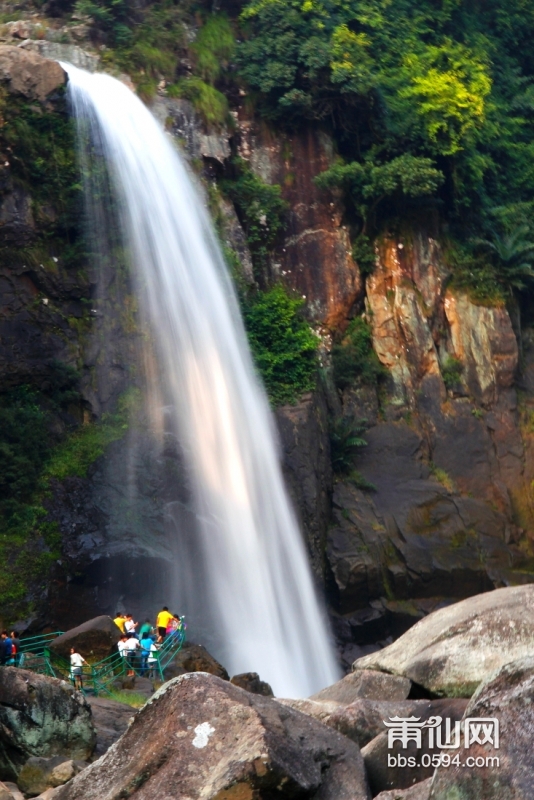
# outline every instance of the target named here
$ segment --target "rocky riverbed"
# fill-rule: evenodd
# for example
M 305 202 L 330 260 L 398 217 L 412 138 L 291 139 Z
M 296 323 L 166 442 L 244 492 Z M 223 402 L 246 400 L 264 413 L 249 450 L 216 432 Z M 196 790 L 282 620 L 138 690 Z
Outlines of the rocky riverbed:
M 9 667 L 0 670 L 0 760 L 0 800 L 38 796 L 43 800 L 108 800 L 130 797 L 142 800 L 372 800 L 528 800 L 534 797 L 534 758 L 530 744 L 534 723 L 534 585 L 494 590 L 431 613 L 385 649 L 356 660 L 349 675 L 307 699 L 276 698 L 256 674 L 229 677 L 223 667 L 197 644 L 181 651 L 170 673 L 175 675 L 152 694 L 148 680 L 147 702 L 139 709 L 107 698 L 86 698 L 64 682 Z M 96 640 L 89 623 L 84 627 L 88 643 Z M 72 632 L 83 647 L 83 632 Z M 106 628 L 97 618 L 94 629 Z

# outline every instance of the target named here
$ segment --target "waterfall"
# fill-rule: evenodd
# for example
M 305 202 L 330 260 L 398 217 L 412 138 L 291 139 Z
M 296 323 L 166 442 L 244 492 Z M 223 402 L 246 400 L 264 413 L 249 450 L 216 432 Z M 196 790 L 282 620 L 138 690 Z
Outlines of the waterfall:
M 230 645 L 225 656 L 231 672 L 256 671 L 272 685 L 277 696 L 305 697 L 339 677 L 323 611 L 314 587 L 305 549 L 283 482 L 275 428 L 264 390 L 256 378 L 236 298 L 203 202 L 171 138 L 165 133 L 141 101 L 122 83 L 106 74 L 92 74 L 63 63 L 69 77 L 68 94 L 77 125 L 82 160 L 94 149 L 104 157 L 108 170 L 123 243 L 136 285 L 140 307 L 149 323 L 170 406 L 188 472 L 195 518 L 195 564 L 187 564 L 189 592 L 201 591 L 211 624 Z M 90 197 L 89 209 L 98 201 Z

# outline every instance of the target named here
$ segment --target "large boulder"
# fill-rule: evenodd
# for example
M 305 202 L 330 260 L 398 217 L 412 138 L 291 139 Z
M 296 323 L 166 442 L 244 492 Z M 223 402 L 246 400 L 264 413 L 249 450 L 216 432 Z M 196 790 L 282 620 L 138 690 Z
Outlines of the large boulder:
M 441 749 L 438 745 L 437 738 L 438 734 L 433 728 L 433 723 L 438 723 L 440 740 L 446 743 L 448 731 L 455 732 L 455 724 L 460 722 L 469 701 L 460 698 L 446 699 L 430 701 L 419 701 L 411 713 L 397 714 L 388 713 L 383 719 L 390 725 L 394 716 L 418 722 L 425 723 L 432 728 L 432 735 L 423 727 L 420 744 L 412 739 L 405 743 L 397 739 L 390 744 L 388 731 L 383 721 L 380 733 L 362 749 L 371 791 L 375 794 L 386 790 L 407 788 L 432 776 L 436 765 L 431 758 L 438 759 Z
M 36 674 L 32 672 L 11 667 L 0 668 L 0 779 L 15 779 L 30 756 L 49 757 L 59 755 L 72 759 L 86 760 L 92 754 L 95 743 L 95 734 L 90 708 L 83 695 L 66 682 Z
M 387 701 L 404 700 L 408 697 L 412 683 L 408 679 L 371 670 L 359 670 L 347 675 L 339 681 L 311 696 L 311 699 L 319 702 L 332 701 L 347 705 L 359 698 L 363 698 Z
M 203 673 L 191 673 L 166 683 L 138 713 L 124 735 L 107 753 L 54 795 L 55 800 L 107 800 L 119 797 L 130 797 L 136 800 L 174 800 L 178 797 L 211 800 L 265 797 L 335 800 L 366 800 L 370 798 L 361 756 L 357 745 L 309 717 L 283 706 L 272 699 L 252 694 L 214 676 Z
M 428 800 L 429 796 L 432 778 L 429 778 L 424 781 L 418 783 L 407 789 L 398 789 L 382 792 L 376 796 L 375 800 Z
M 309 715 L 353 740 L 361 747 L 365 747 L 371 741 L 387 730 L 383 721 L 396 716 L 404 718 L 415 716 L 421 719 L 426 719 L 430 716 L 439 715 L 446 719 L 448 717 L 455 720 L 460 719 L 468 701 L 464 699 L 457 699 L 386 701 L 359 698 L 346 706 L 327 701 L 320 702 L 309 699 L 305 700 L 279 699 L 278 702 Z
M 165 676 L 167 679 L 191 672 L 205 672 L 216 676 L 224 680 L 229 680 L 229 675 L 227 671 L 208 651 L 204 646 L 190 642 L 186 642 L 165 671 Z
M 352 665 L 355 670 L 372 669 L 406 677 L 437 696 L 470 697 L 481 682 L 506 663 L 526 656 L 534 650 L 534 584 L 516 587 L 499 589 L 470 598 L 434 612 L 421 620 L 396 641 L 382 650 L 359 659 Z
M 0 81 L 6 85 L 10 93 L 21 95 L 31 101 L 45 102 L 50 95 L 65 85 L 67 77 L 65 72 L 57 62 L 46 59 L 35 53 L 16 47 L 5 45 L 0 45 Z
M 241 673 L 232 677 L 230 682 L 234 685 L 246 690 L 254 694 L 272 697 L 274 696 L 271 686 L 266 682 L 261 680 L 258 674 L 254 672 L 247 673 Z
M 89 620 L 65 633 L 53 640 L 50 646 L 51 651 L 65 658 L 69 658 L 71 648 L 76 647 L 84 658 L 94 661 L 99 661 L 109 656 L 114 651 L 122 632 L 109 616 L 103 615 Z
M 477 691 L 471 700 L 464 714 L 464 736 L 459 749 L 448 751 L 452 759 L 457 758 L 458 766 L 453 762 L 449 767 L 438 767 L 434 776 L 430 796 L 431 800 L 513 800 L 530 800 L 534 795 L 534 751 L 532 747 L 532 736 L 534 729 L 534 658 L 531 656 L 506 665 Z M 497 720 L 499 728 L 499 741 L 495 742 L 493 719 Z M 480 717 L 486 722 L 485 729 L 481 728 Z

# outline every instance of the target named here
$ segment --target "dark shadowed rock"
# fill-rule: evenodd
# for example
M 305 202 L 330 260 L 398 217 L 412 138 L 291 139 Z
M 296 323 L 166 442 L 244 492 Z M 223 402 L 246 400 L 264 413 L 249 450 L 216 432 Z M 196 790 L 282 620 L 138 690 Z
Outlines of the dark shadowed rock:
M 407 789 L 398 789 L 382 792 L 376 796 L 375 800 L 428 800 L 432 778 L 429 778 L 424 781 L 418 783 Z
M 254 694 L 271 697 L 274 696 L 271 686 L 266 682 L 262 681 L 257 673 L 253 672 L 248 673 L 244 673 L 233 676 L 230 682 L 234 685 Z
M 362 752 L 372 792 L 376 794 L 384 790 L 407 788 L 432 776 L 435 768 L 431 760 L 433 755 L 437 758 L 441 750 L 436 743 L 436 738 L 430 741 L 427 729 L 422 731 L 420 747 L 415 741 L 409 741 L 406 747 L 397 739 L 389 748 L 387 727 L 382 723 L 382 732 L 363 748 Z M 445 743 L 448 724 L 454 733 L 455 723 L 461 720 L 468 702 L 466 699 L 443 699 L 432 701 L 419 701 L 414 708 L 413 713 L 397 716 L 412 716 L 421 721 L 426 721 L 437 717 L 441 718 L 441 734 Z M 393 759 L 397 760 L 399 756 L 406 760 L 399 765 L 393 764 Z M 406 761 L 413 758 L 412 763 Z M 389 714 L 384 719 L 388 721 Z M 433 731 L 432 736 L 437 736 Z M 428 762 L 428 766 L 422 765 Z
M 508 664 L 479 688 L 471 700 L 464 714 L 464 736 L 468 718 L 497 718 L 499 726 L 499 746 L 483 733 L 466 748 L 464 739 L 459 750 L 449 750 L 450 756 L 459 755 L 460 766 L 439 767 L 435 773 L 429 798 L 435 800 L 528 800 L 534 797 L 534 752 L 532 746 L 532 738 L 534 730 L 534 709 L 532 701 L 534 694 L 534 658 L 531 656 Z M 482 765 L 467 769 L 462 765 L 467 758 L 479 759 Z
M 211 675 L 197 673 L 181 676 L 163 686 L 135 717 L 131 726 L 111 750 L 57 792 L 57 800 L 108 800 L 119 797 L 132 797 L 138 800 L 175 800 L 188 798 L 250 800 L 260 797 L 294 798 L 324 800 L 369 800 L 362 760 L 357 746 L 346 738 L 308 717 L 267 698 L 251 694 Z
M 57 62 L 47 60 L 36 54 L 17 47 L 2 45 L 0 49 L 0 81 L 6 85 L 10 93 L 19 94 L 30 100 L 37 100 L 43 103 L 50 94 L 66 84 L 66 74 Z
M 123 703 L 100 697 L 87 697 L 88 702 L 91 708 L 96 735 L 96 743 L 94 755 L 99 757 L 105 753 L 109 748 L 126 730 L 130 722 L 138 711 L 134 708 Z
M 82 694 L 76 691 L 64 681 L 39 675 L 29 671 L 10 667 L 0 668 L 0 779 L 15 779 L 30 755 L 48 757 L 60 755 L 73 759 L 87 759 L 92 753 L 95 742 L 95 735 L 90 708 Z
M 346 705 L 351 703 L 358 698 L 363 698 L 381 700 L 405 700 L 409 695 L 411 683 L 408 679 L 393 675 L 378 672 L 371 670 L 360 670 L 353 672 L 334 684 L 311 696 L 312 701 L 332 701 Z
M 433 693 L 447 696 L 470 697 L 481 682 L 506 663 L 532 653 L 534 648 L 534 584 L 500 589 L 473 597 L 434 612 L 420 621 L 395 642 L 379 652 L 364 657 L 354 662 L 354 669 L 373 669 L 404 676 Z
M 176 656 L 170 665 L 165 669 L 165 676 L 167 680 L 189 672 L 205 672 L 216 676 L 224 680 L 229 680 L 229 675 L 227 671 L 208 651 L 203 645 L 186 642 Z
M 302 528 L 306 535 L 312 569 L 319 580 L 324 583 L 326 538 L 331 516 L 332 472 L 328 426 L 328 416 L 325 398 L 320 390 L 304 395 L 297 404 L 280 407 L 274 410 L 282 446 L 284 475 Z
M 65 658 L 69 657 L 71 647 L 76 647 L 84 658 L 91 658 L 98 661 L 103 659 L 111 654 L 120 638 L 121 631 L 110 617 L 103 615 L 86 622 L 70 630 L 53 640 L 50 646 L 52 651 Z

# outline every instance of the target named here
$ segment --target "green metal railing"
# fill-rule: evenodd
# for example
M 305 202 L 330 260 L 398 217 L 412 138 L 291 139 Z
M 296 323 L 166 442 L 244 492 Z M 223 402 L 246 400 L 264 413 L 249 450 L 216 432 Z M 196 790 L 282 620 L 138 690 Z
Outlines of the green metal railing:
M 96 663 L 84 665 L 82 669 L 82 691 L 90 690 L 96 695 L 103 692 L 110 693 L 110 687 L 117 679 L 129 672 L 142 676 L 146 673 L 165 681 L 164 672 L 180 650 L 185 640 L 185 625 L 182 621 L 178 630 L 167 636 L 155 655 L 155 660 L 148 662 L 142 659 L 137 651 L 134 659 L 116 652 Z M 71 671 L 70 662 L 50 649 L 50 644 L 63 632 L 57 632 L 21 639 L 19 662 L 17 666 L 53 677 L 74 681 Z

